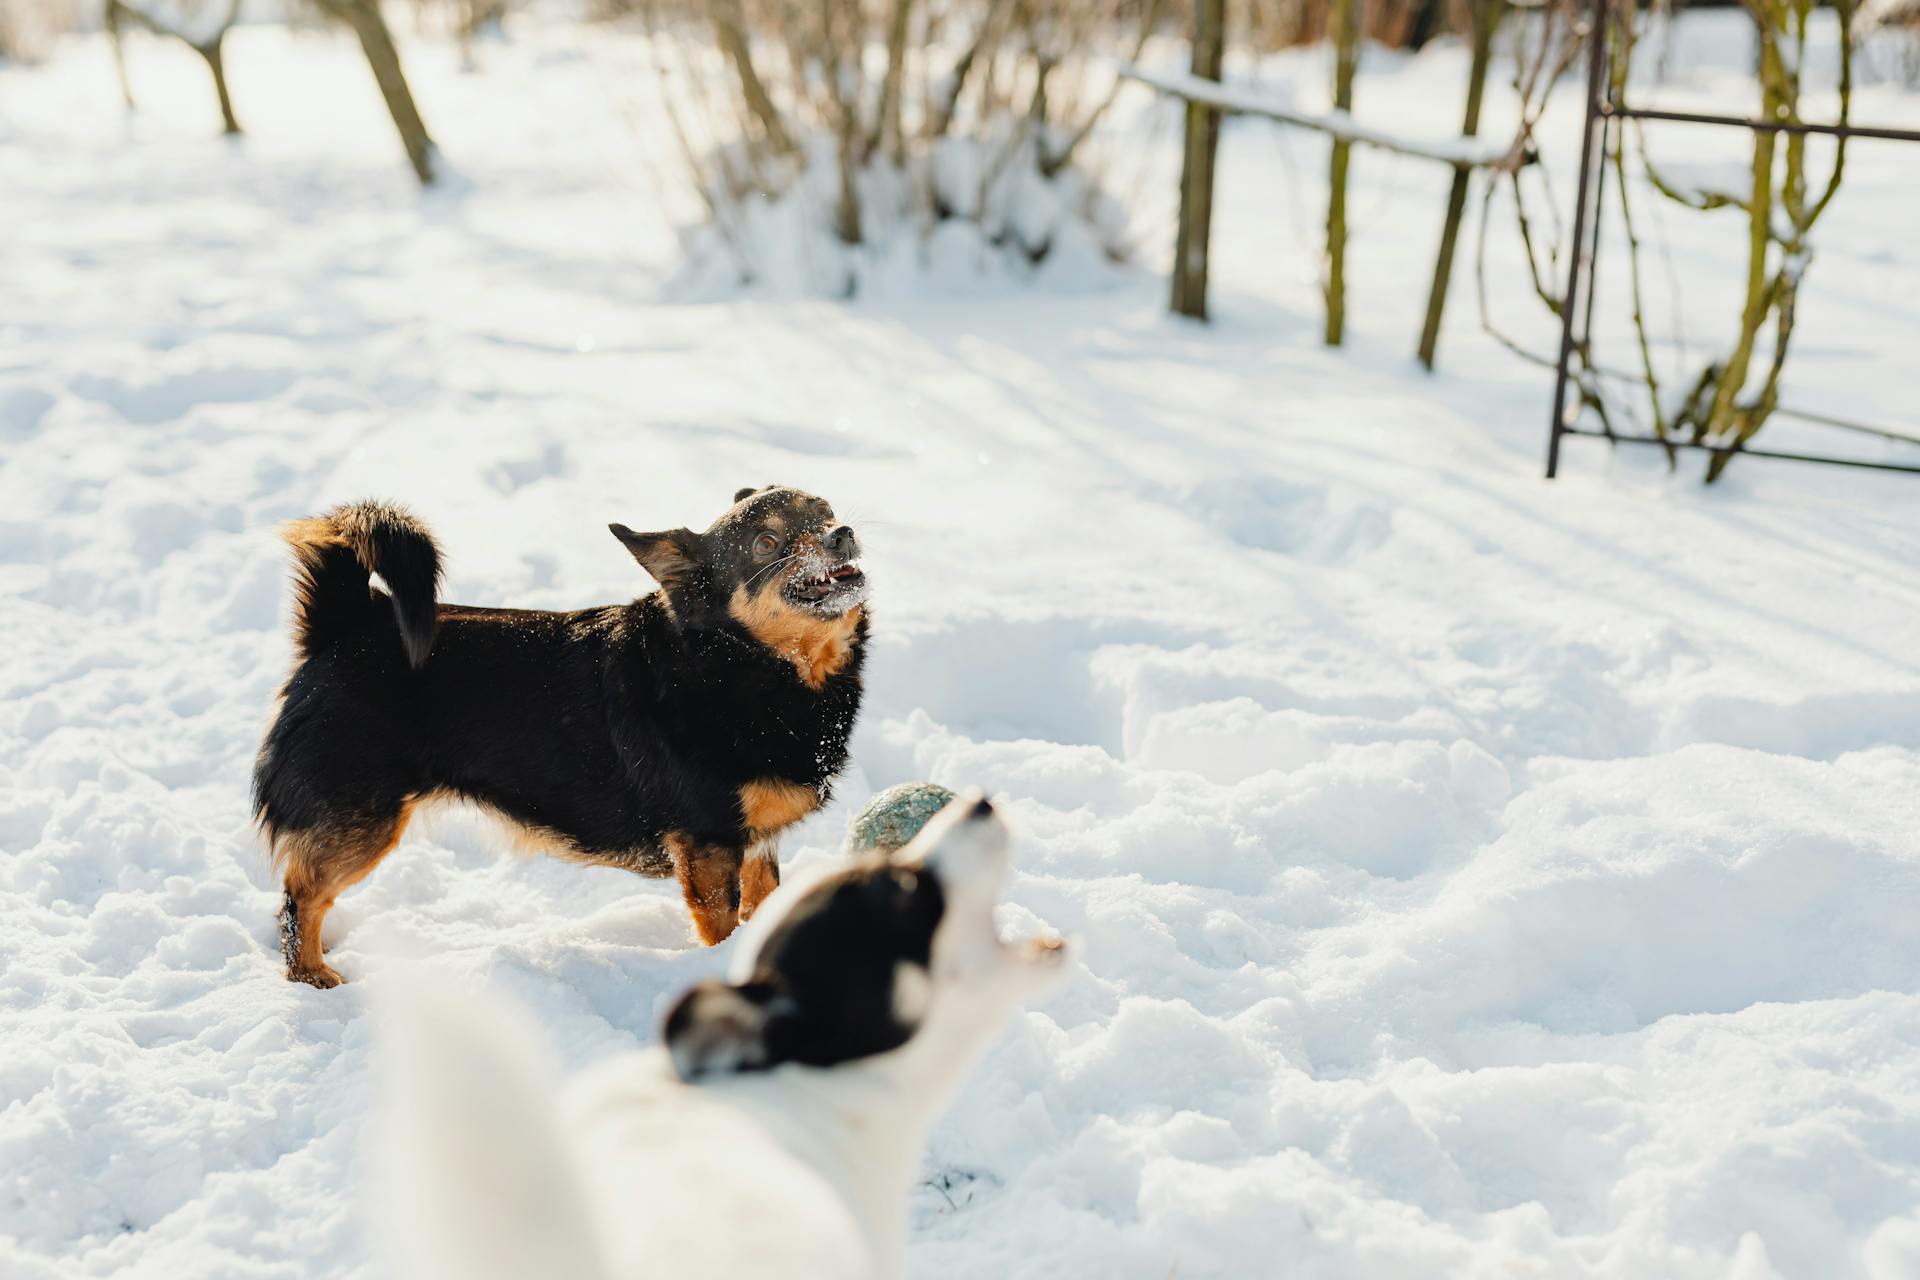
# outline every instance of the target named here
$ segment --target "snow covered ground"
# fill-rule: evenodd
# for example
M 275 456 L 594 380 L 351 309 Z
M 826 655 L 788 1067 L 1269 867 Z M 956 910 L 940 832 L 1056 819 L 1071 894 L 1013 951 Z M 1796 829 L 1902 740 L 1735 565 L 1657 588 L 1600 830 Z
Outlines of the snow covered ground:
M 1075 939 L 1085 971 L 1006 1036 L 937 1134 L 914 1210 L 916 1274 L 964 1277 L 1908 1277 L 1920 1275 L 1920 492 L 1913 478 L 1737 463 L 1714 491 L 1643 458 L 1572 444 L 1561 481 L 1539 480 L 1547 380 L 1476 333 L 1464 278 L 1435 380 L 1408 365 L 1445 172 L 1361 156 L 1351 350 L 1318 347 L 1311 252 L 1320 146 L 1253 126 L 1227 132 L 1214 328 L 1171 323 L 1148 268 L 1103 291 L 836 303 L 666 301 L 674 245 L 660 208 L 635 42 L 581 30 L 530 31 L 462 77 L 452 49 L 415 41 L 408 54 L 426 112 L 463 184 L 420 198 L 348 44 L 245 28 L 228 51 L 245 141 L 228 145 L 190 53 L 136 41 L 140 118 L 122 119 L 102 42 L 68 41 L 46 67 L 0 70 L 0 1275 L 376 1277 L 355 1198 L 370 1037 L 363 1001 L 394 952 L 424 952 L 527 1003 L 574 1066 L 652 1038 L 665 1002 L 726 959 L 699 949 L 668 885 L 508 854 L 488 824 L 457 812 L 422 827 L 330 919 L 331 958 L 357 985 L 324 993 L 281 980 L 274 882 L 246 824 L 246 773 L 287 654 L 281 521 L 362 494 L 408 500 L 444 539 L 453 600 L 571 608 L 645 587 L 604 524 L 705 523 L 740 484 L 785 481 L 830 495 L 871 546 L 878 654 L 842 800 L 788 841 L 790 866 L 833 860 L 850 804 L 907 777 L 986 786 L 1025 831 L 1014 912 Z M 1920 182 L 1901 151 L 1860 147 L 1811 278 L 1789 398 L 1895 421 L 1910 403 Z M 1453 118 L 1460 59 L 1450 52 L 1376 61 L 1361 87 L 1362 119 Z M 1701 304 L 1730 278 L 1724 228 L 1666 218 L 1676 272 Z M 1172 162 L 1164 109 L 1139 99 L 1119 123 L 1150 206 Z M 1732 103 L 1733 52 L 1665 87 L 1666 100 Z M 1920 100 L 1874 85 L 1858 116 L 1920 121 Z M 1494 305 L 1549 348 L 1525 291 L 1504 280 Z M 1141 227 L 1149 268 L 1165 235 L 1151 208 Z M 1661 137 L 1704 165 L 1721 143 Z M 1272 63 L 1312 89 L 1317 63 Z

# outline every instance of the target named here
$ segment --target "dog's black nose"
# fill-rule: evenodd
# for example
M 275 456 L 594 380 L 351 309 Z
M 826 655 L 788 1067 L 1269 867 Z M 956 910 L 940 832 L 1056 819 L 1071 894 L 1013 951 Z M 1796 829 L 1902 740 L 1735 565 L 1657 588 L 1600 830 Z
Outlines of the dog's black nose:
M 852 554 L 856 546 L 855 534 L 850 526 L 843 524 L 830 531 L 823 540 L 825 548 L 835 554 Z
M 993 814 L 994 810 L 990 800 L 982 796 L 970 810 L 969 816 L 976 819 L 988 817 Z

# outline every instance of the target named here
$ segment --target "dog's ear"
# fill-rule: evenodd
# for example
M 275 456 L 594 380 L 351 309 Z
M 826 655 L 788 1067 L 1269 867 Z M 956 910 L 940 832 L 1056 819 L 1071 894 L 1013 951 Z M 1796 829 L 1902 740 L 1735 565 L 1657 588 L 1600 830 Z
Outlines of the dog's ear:
M 749 486 L 740 489 L 736 491 L 733 497 L 733 502 L 736 504 L 759 491 L 757 487 Z
M 748 1071 L 768 1070 L 786 1060 L 782 1050 L 783 1032 L 799 1014 L 798 1005 L 769 982 L 757 981 L 735 986 L 710 979 L 697 985 L 678 1001 L 665 1022 L 664 1037 L 674 1068 L 682 1080 L 692 1083 L 708 1077 Z
M 637 533 L 622 524 L 614 523 L 607 526 L 639 564 L 661 585 L 670 589 L 685 584 L 700 564 L 702 548 L 700 536 L 686 527 L 650 533 Z

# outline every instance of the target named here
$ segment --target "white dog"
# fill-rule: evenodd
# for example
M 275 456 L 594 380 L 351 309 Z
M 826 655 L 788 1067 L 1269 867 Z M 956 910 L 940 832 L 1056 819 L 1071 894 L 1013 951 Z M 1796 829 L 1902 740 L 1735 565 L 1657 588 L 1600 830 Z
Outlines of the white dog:
M 904 1270 L 907 1206 L 930 1128 L 1013 1010 L 1065 969 L 1059 941 L 1012 946 L 998 937 L 991 914 L 1008 869 L 1008 831 L 987 801 L 974 791 L 949 804 L 907 848 L 771 897 L 741 936 L 730 983 L 707 981 L 686 994 L 667 1017 L 664 1048 L 618 1056 L 557 1089 L 523 1020 L 476 1011 L 469 997 L 409 995 L 391 1018 L 387 1059 L 386 1184 L 380 1205 L 408 1280 L 679 1280 L 883 1280 Z

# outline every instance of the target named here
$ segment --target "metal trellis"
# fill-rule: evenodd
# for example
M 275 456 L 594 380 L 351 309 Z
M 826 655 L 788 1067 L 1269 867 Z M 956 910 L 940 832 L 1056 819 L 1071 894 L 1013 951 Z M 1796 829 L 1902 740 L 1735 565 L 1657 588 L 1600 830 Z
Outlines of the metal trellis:
M 1553 479 L 1558 470 L 1561 440 L 1568 436 L 1599 438 L 1621 444 L 1650 445 L 1706 452 L 1920 474 L 1920 464 L 1875 461 L 1749 447 L 1670 437 L 1601 431 L 1574 425 L 1581 405 L 1567 403 L 1574 350 L 1591 351 L 1594 269 L 1599 247 L 1599 227 L 1607 132 L 1622 120 L 1660 121 L 1774 132 L 1920 142 L 1920 131 L 1877 126 L 1770 121 L 1739 117 L 1631 107 L 1612 98 L 1612 53 L 1607 38 L 1608 0 L 1591 0 L 1585 119 L 1571 245 L 1545 477 Z M 1920 443 L 1920 439 L 1892 432 L 1872 431 L 1888 438 Z M 1576 339 L 1576 315 L 1582 314 L 1581 335 Z M 1792 414 L 1818 422 L 1818 415 Z

